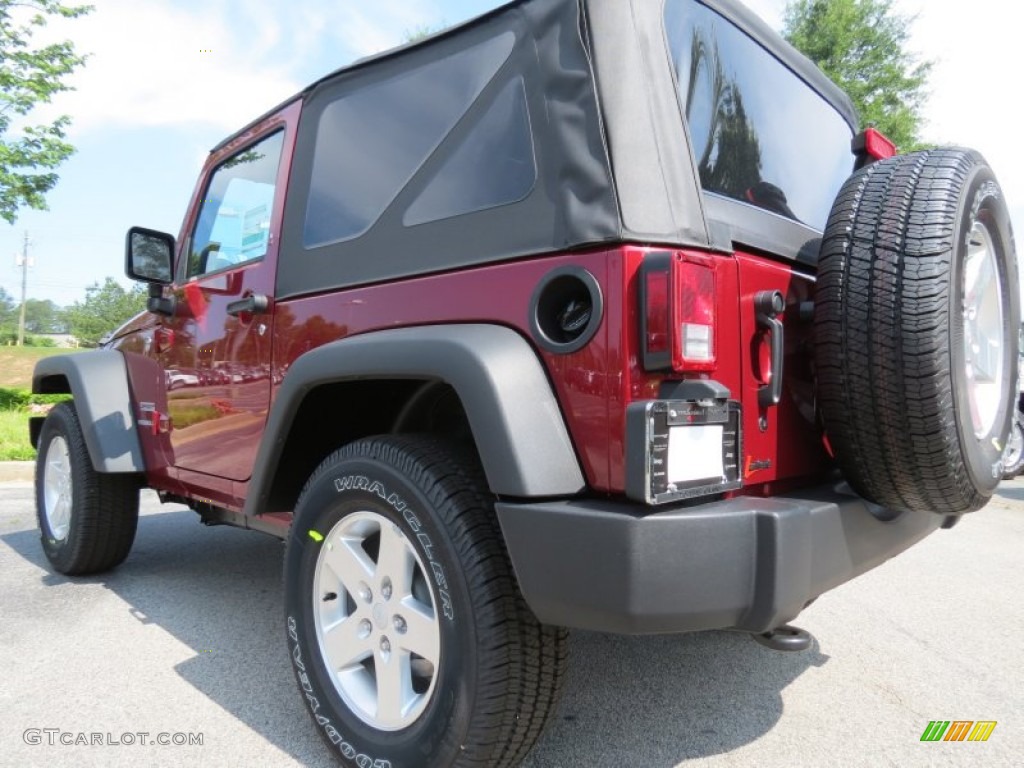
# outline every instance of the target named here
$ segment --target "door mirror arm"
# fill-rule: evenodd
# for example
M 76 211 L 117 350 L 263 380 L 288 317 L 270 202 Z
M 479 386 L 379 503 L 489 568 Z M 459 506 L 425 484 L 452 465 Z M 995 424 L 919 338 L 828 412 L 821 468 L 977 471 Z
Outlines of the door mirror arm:
M 147 301 L 147 310 L 152 313 L 168 317 L 172 317 L 176 314 L 177 306 L 177 297 L 173 294 L 167 297 L 163 296 L 163 286 L 155 283 L 149 283 L 149 295 Z

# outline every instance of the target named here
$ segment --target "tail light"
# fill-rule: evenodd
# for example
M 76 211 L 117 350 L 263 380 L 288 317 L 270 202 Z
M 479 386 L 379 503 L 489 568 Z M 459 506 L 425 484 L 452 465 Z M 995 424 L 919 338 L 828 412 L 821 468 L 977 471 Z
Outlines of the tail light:
M 714 370 L 716 361 L 715 314 L 715 275 L 711 258 L 690 254 L 655 253 L 647 255 L 641 267 L 640 286 L 641 347 L 644 368 L 649 371 L 674 369 L 681 372 Z
M 640 293 L 641 349 L 644 368 L 649 371 L 669 369 L 672 364 L 671 273 L 671 253 L 657 253 L 646 256 L 641 266 L 639 286 Z
M 705 371 L 714 369 L 716 360 L 715 349 L 715 284 L 714 271 L 709 261 L 696 262 L 696 257 L 678 256 L 673 262 L 673 279 L 674 293 L 672 300 L 674 315 L 674 327 L 679 331 L 679 343 L 673 345 L 672 368 L 682 371 L 693 370 Z

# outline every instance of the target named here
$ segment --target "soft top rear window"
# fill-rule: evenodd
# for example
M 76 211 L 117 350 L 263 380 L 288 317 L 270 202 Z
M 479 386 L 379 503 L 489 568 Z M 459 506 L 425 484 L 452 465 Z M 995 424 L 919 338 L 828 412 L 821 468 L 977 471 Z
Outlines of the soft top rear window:
M 834 197 L 854 166 L 849 144 L 852 133 L 848 123 L 830 104 L 786 66 L 730 22 L 695 0 L 666 0 L 665 26 L 675 71 L 680 102 L 685 112 L 703 191 L 741 201 L 819 230 L 824 228 Z

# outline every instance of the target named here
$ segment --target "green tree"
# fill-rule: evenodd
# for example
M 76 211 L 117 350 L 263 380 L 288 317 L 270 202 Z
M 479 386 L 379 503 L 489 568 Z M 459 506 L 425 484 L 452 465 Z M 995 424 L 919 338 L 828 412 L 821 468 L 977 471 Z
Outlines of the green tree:
M 46 210 L 45 194 L 55 186 L 59 178 L 54 170 L 74 152 L 74 147 L 65 140 L 70 117 L 62 115 L 49 124 L 31 125 L 27 116 L 38 105 L 50 102 L 54 94 L 71 89 L 65 79 L 86 60 L 77 54 L 71 40 L 35 47 L 31 44 L 33 35 L 55 17 L 74 18 L 91 11 L 91 6 L 66 6 L 55 0 L 0 0 L 0 217 L 13 224 L 21 207 Z M 21 125 L 16 133 L 12 130 L 15 119 Z
M 921 110 L 927 97 L 926 88 L 933 62 L 920 60 L 905 48 L 914 18 L 900 15 L 894 11 L 894 0 L 794 0 L 786 6 L 783 33 L 787 40 L 812 60 L 851 97 L 864 125 L 873 124 L 905 151 L 912 150 L 920 146 Z
M 5 289 L 0 286 L 0 334 L 14 328 L 17 323 L 17 314 L 15 301 Z
M 26 332 L 34 334 L 63 333 L 67 327 L 63 317 L 63 310 L 51 300 L 28 299 L 26 302 L 25 323 Z
M 107 277 L 102 285 L 95 283 L 87 289 L 84 302 L 77 302 L 65 310 L 65 316 L 69 332 L 85 346 L 93 346 L 99 343 L 102 338 L 145 309 L 147 297 L 145 287 L 137 286 L 130 290 L 126 290 L 113 278 Z

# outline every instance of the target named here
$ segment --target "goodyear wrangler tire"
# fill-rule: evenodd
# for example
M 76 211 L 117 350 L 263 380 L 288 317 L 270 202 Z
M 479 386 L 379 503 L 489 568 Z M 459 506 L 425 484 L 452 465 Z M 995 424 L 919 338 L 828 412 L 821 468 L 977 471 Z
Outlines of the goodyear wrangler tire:
M 47 416 L 40 434 L 35 472 L 37 516 L 44 553 L 56 571 L 69 575 L 84 575 L 104 572 L 120 564 L 129 554 L 136 534 L 139 503 L 139 481 L 136 475 L 98 473 L 93 467 L 74 405 L 70 401 L 56 405 Z
M 432 766 L 510 766 L 518 764 L 533 745 L 556 706 L 566 662 L 566 631 L 539 625 L 519 594 L 482 475 L 473 457 L 460 456 L 449 444 L 427 437 L 392 436 L 367 439 L 346 446 L 327 458 L 309 479 L 297 505 L 286 556 L 285 587 L 287 634 L 294 672 L 317 729 L 329 748 L 348 765 L 385 768 L 428 768 Z
M 849 178 L 836 200 L 823 238 L 815 300 L 815 355 L 820 409 L 826 432 L 840 466 L 854 491 L 879 504 L 898 510 L 929 511 L 949 516 L 975 510 L 986 504 L 1002 476 L 1002 456 L 1014 415 L 1017 374 L 1016 330 L 1019 322 L 1017 267 L 1007 207 L 994 176 L 980 155 L 970 150 L 940 149 L 900 156 L 868 166 Z

